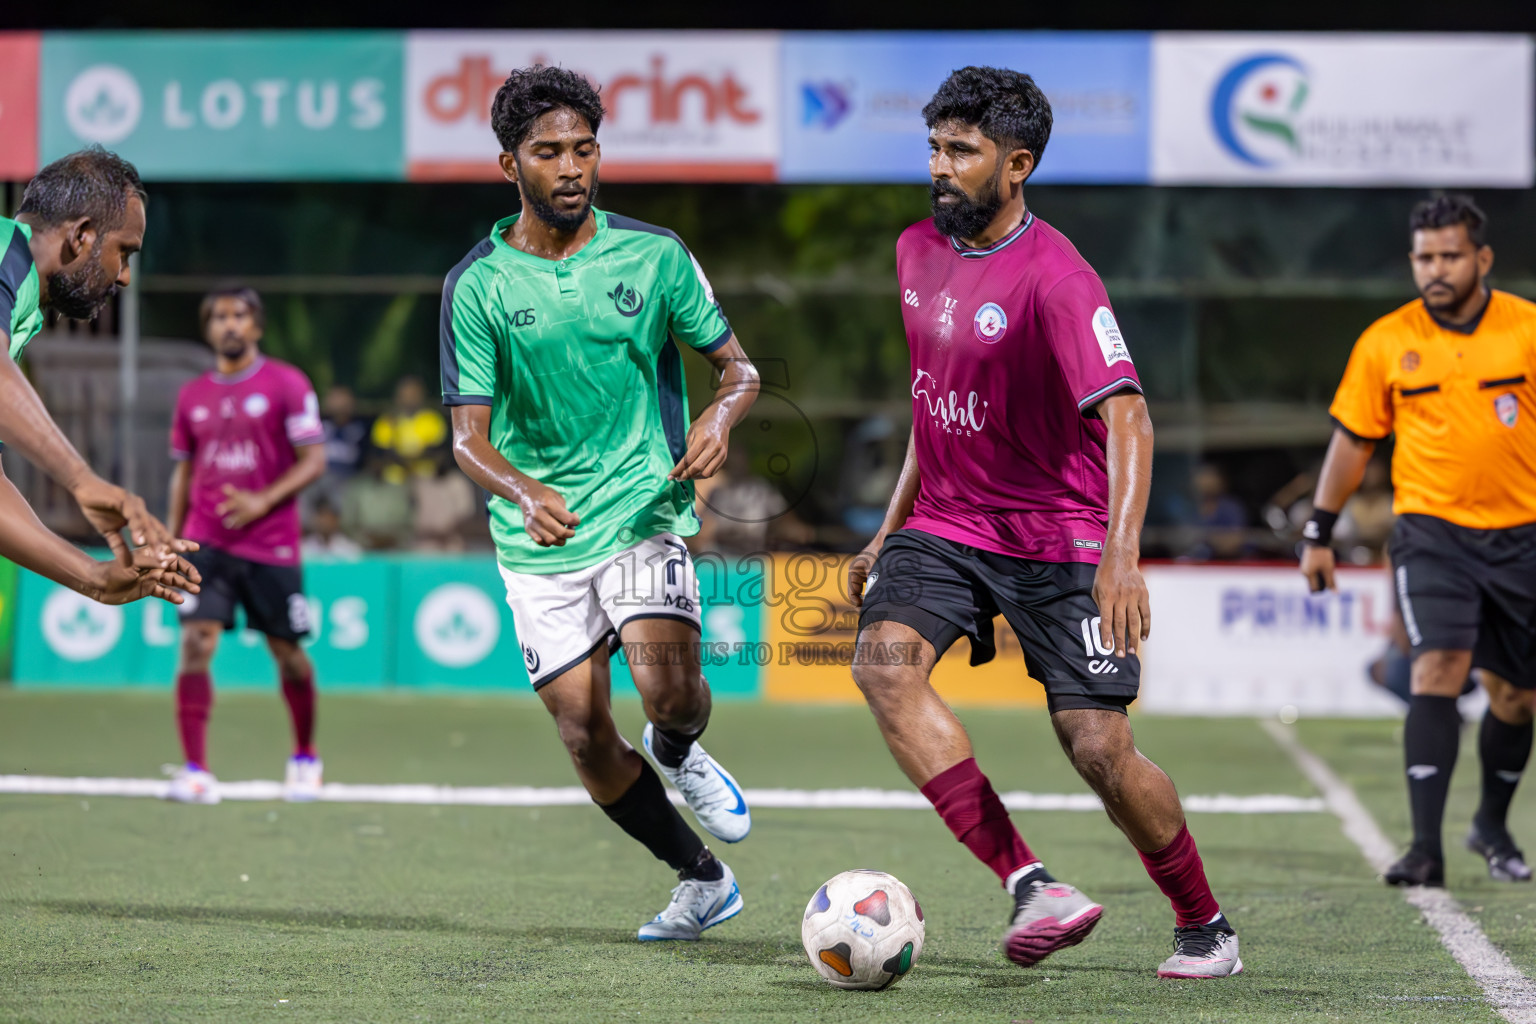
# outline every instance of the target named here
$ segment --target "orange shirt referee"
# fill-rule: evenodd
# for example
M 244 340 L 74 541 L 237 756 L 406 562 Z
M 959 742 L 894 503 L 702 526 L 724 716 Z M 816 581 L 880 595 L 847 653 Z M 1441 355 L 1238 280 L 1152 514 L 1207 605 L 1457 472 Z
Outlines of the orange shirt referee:
M 1443 816 L 1459 743 L 1460 719 L 1455 702 L 1473 668 L 1491 699 L 1479 735 L 1483 792 L 1466 845 L 1484 856 L 1494 880 L 1527 881 L 1532 875 L 1507 828 L 1508 809 L 1531 752 L 1536 643 L 1536 305 L 1485 285 L 1495 257 L 1486 240 L 1486 217 L 1467 196 L 1440 196 L 1417 205 L 1410 216 L 1412 270 L 1421 298 L 1373 323 L 1356 343 L 1330 410 L 1335 426 L 1304 538 L 1301 568 L 1315 590 L 1333 586 L 1332 528 L 1344 503 L 1358 485 L 1376 443 L 1395 434 L 1393 469 L 1395 525 L 1390 544 L 1398 605 L 1413 650 L 1412 695 L 1404 731 L 1406 774 L 1415 835 L 1411 847 L 1383 876 L 1389 884 L 1444 885 Z

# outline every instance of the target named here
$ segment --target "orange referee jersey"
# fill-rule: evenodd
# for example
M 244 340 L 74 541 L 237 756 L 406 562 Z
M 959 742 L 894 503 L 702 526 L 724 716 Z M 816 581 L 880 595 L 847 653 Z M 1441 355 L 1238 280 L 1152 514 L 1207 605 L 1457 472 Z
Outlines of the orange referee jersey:
M 1494 290 L 1480 320 L 1470 334 L 1440 325 L 1417 300 L 1372 323 L 1356 343 L 1329 413 L 1340 426 L 1363 439 L 1379 440 L 1396 433 L 1392 470 L 1395 512 L 1431 515 L 1468 528 L 1503 529 L 1536 522 L 1536 304 Z

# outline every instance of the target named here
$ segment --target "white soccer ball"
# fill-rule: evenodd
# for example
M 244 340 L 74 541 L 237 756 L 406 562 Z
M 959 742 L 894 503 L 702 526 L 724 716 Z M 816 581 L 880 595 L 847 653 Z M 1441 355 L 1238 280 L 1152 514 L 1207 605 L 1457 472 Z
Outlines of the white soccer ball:
M 853 870 L 836 875 L 817 890 L 807 907 L 802 924 L 802 942 L 813 968 L 832 986 L 845 989 L 885 989 L 909 972 L 922 952 L 925 928 L 923 913 L 911 891 L 892 875 L 874 870 Z

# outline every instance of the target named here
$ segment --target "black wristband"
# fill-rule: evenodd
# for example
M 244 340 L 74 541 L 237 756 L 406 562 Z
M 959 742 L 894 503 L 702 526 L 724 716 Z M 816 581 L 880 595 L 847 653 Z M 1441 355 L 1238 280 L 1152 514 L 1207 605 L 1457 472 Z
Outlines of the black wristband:
M 1302 538 L 1305 543 L 1314 546 L 1326 547 L 1331 545 L 1333 531 L 1339 518 L 1340 513 L 1327 511 L 1320 508 L 1314 508 L 1313 515 L 1302 529 Z

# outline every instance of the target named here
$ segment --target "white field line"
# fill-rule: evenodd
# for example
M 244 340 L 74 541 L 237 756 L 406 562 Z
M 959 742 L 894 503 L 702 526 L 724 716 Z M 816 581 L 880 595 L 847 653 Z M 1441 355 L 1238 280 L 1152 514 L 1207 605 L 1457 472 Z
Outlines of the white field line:
M 581 787 L 461 787 L 422 785 L 377 785 L 330 783 L 323 785 L 319 799 L 325 802 L 391 804 L 507 806 L 526 807 L 588 805 L 592 800 Z M 931 805 L 919 792 L 872 789 L 746 789 L 743 794 L 749 805 L 759 808 L 929 810 Z M 164 798 L 169 788 L 168 779 L 61 777 L 0 774 L 0 794 L 151 797 Z M 1280 795 L 1238 796 L 1221 794 L 1184 797 L 1185 810 L 1198 813 L 1260 814 L 1321 812 L 1325 803 L 1317 798 Z M 1101 811 L 1102 805 L 1092 794 L 1040 794 L 1011 791 L 1000 798 L 1010 810 L 1057 811 Z M 282 784 L 275 780 L 220 782 L 221 799 L 244 801 L 273 801 L 282 799 Z M 677 792 L 670 792 L 673 803 L 683 803 Z
M 1443 945 L 1485 992 L 1488 1000 L 1510 1024 L 1536 1024 L 1536 987 L 1488 938 L 1445 889 L 1414 886 L 1404 890 L 1408 902 L 1422 913 L 1427 923 L 1438 933 Z M 1266 731 L 1292 758 L 1301 772 L 1319 789 L 1329 810 L 1341 821 L 1345 835 L 1353 841 L 1372 868 L 1382 872 L 1397 858 L 1397 847 L 1384 833 L 1350 787 L 1321 759 L 1301 745 L 1293 729 L 1268 719 L 1262 723 Z

